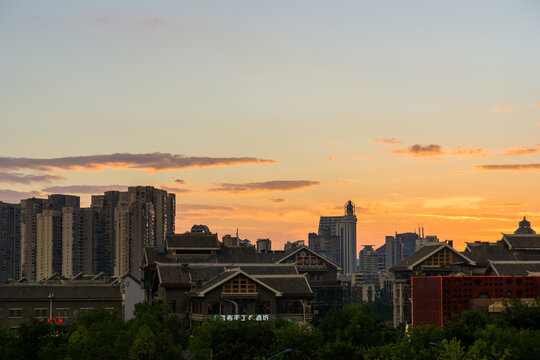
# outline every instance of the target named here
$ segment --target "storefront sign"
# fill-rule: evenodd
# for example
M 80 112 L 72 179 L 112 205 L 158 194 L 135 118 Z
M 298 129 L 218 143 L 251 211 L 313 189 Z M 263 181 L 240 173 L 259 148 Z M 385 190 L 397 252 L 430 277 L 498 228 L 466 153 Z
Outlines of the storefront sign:
M 219 319 L 225 321 L 265 321 L 269 320 L 269 315 L 267 314 L 256 314 L 254 315 L 215 315 L 213 316 L 213 320 L 217 320 Z

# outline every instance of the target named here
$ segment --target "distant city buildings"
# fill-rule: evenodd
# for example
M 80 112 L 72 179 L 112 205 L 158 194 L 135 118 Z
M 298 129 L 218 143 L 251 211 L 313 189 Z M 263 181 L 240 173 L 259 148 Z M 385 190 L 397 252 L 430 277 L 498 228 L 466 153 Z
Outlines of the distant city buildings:
M 309 243 L 309 248 L 321 253 L 343 268 L 343 273 L 354 273 L 356 269 L 356 227 L 357 219 L 355 213 L 355 206 L 350 200 L 345 204 L 343 216 L 321 216 L 319 224 L 318 234 L 311 233 L 308 237 Z
M 24 278 L 28 281 L 38 281 L 56 274 L 69 278 L 81 273 L 114 275 L 119 276 L 129 273 L 139 277 L 144 246 L 162 245 L 167 234 L 174 234 L 175 222 L 175 195 L 150 186 L 128 187 L 126 192 L 112 191 L 106 192 L 102 195 L 92 195 L 90 208 L 80 208 L 80 197 L 71 195 L 54 194 L 45 199 L 33 198 L 21 200 L 20 204 L 7 204 L 0 201 L 0 283 L 5 283 L 10 279 Z

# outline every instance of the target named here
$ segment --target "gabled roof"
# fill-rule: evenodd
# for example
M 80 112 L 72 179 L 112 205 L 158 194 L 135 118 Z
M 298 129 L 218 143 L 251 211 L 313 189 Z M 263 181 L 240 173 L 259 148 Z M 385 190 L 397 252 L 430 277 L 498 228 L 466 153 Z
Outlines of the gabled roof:
M 304 245 L 298 248 L 296 248 L 292 250 L 284 255 L 275 260 L 276 263 L 280 263 L 294 255 L 300 251 L 307 251 L 320 258 L 334 267 L 338 270 L 342 270 L 342 268 L 327 258 Z
M 192 290 L 198 297 L 204 296 L 208 292 L 212 290 L 222 284 L 240 275 L 242 275 L 275 293 L 275 295 L 279 297 L 283 295 L 281 292 L 275 289 L 264 282 L 250 275 L 238 268 L 239 269 L 234 269 L 228 270 L 205 283 L 202 287 L 196 290 Z
M 540 235 L 536 234 L 503 234 L 502 240 L 507 244 L 510 250 L 540 250 Z
M 526 276 L 533 275 L 540 272 L 540 261 L 521 261 L 491 261 L 489 266 L 496 275 L 501 276 Z
M 470 259 L 450 246 L 446 243 L 438 243 L 430 244 L 428 243 L 412 254 L 403 260 L 399 262 L 389 269 L 390 271 L 403 270 L 413 270 L 414 267 L 427 259 L 431 256 L 443 249 L 446 248 L 448 249 L 458 256 L 462 258 L 466 262 L 472 265 L 475 265 L 475 262 Z

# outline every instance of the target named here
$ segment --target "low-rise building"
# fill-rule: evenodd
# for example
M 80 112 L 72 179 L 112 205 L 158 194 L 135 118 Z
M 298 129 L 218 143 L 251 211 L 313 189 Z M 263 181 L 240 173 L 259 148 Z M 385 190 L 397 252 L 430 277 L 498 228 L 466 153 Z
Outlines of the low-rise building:
M 18 282 L 0 285 L 0 324 L 16 330 L 24 320 L 33 317 L 45 321 L 51 321 L 61 325 L 67 326 L 80 315 L 94 309 L 104 309 L 109 312 L 122 316 L 123 303 L 119 283 L 113 278 L 109 278 L 102 275 L 90 276 L 78 275 L 69 279 L 64 278 L 57 274 L 38 282 Z

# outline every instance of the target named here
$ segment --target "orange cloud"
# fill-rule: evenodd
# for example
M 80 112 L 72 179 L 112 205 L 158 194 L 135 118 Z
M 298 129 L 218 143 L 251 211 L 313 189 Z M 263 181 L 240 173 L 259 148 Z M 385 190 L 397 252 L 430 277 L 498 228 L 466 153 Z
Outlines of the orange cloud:
M 387 152 L 398 154 L 407 154 L 416 157 L 426 157 L 443 155 L 442 147 L 436 144 L 432 144 L 424 146 L 419 144 L 415 144 L 406 149 L 402 149 L 390 150 Z
M 536 106 L 540 106 L 540 102 L 539 102 L 534 105 Z
M 49 187 L 42 189 L 43 192 L 50 193 L 64 193 L 87 194 L 96 194 L 103 193 L 107 191 L 126 191 L 128 187 L 127 185 L 69 185 L 65 186 L 57 186 Z
M 35 158 L 24 158 L 0 157 L 0 168 L 7 169 L 28 169 L 46 171 L 54 171 L 59 169 L 72 171 L 81 170 L 93 170 L 105 167 L 110 167 L 118 169 L 137 169 L 146 170 L 150 172 L 156 172 L 179 169 L 213 167 L 230 166 L 246 164 L 277 163 L 277 161 L 252 157 L 188 157 L 179 154 L 161 153 L 155 153 L 138 154 L 124 153 L 120 153 L 101 155 L 76 156 L 68 157 L 43 159 Z
M 540 170 L 540 163 L 534 163 L 530 164 L 504 164 L 482 165 L 477 165 L 476 168 L 480 170 L 497 171 L 529 171 Z
M 301 189 L 318 185 L 321 183 L 317 181 L 299 180 L 279 180 L 275 181 L 259 182 L 241 184 L 225 183 L 218 184 L 218 188 L 209 189 L 209 191 L 238 193 L 247 192 L 255 192 L 278 191 L 288 191 Z
M 175 179 L 175 183 L 182 185 L 188 184 L 186 183 L 188 182 L 182 179 Z
M 331 156 L 327 158 L 326 161 L 334 161 L 335 159 L 335 158 Z
M 380 143 L 387 145 L 393 145 L 400 144 L 404 144 L 404 142 L 396 138 L 392 138 L 382 139 L 374 138 L 376 139 L 371 139 L 375 142 Z
M 492 109 L 493 112 L 498 112 L 509 111 L 513 110 L 514 107 L 512 106 L 500 106 Z
M 452 155 L 465 156 L 480 157 L 484 157 L 488 156 L 491 151 L 490 149 L 480 148 L 462 148 L 458 146 L 452 150 Z
M 286 202 L 286 199 L 282 198 L 276 198 L 272 199 L 268 199 L 268 201 L 275 203 L 281 203 Z
M 536 153 L 540 152 L 540 146 L 534 147 L 523 146 L 519 148 L 509 149 L 504 152 L 504 155 L 509 156 L 514 156 L 527 155 Z

